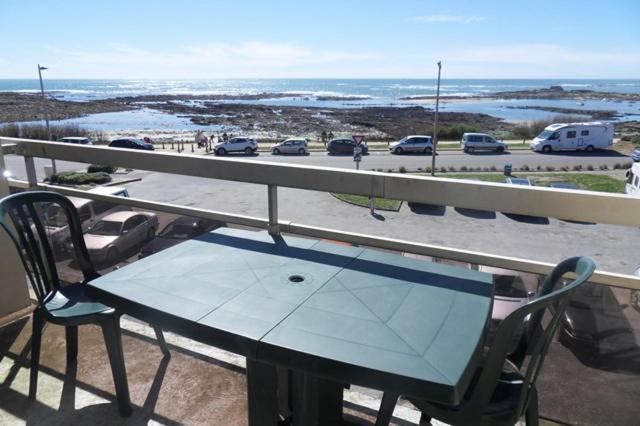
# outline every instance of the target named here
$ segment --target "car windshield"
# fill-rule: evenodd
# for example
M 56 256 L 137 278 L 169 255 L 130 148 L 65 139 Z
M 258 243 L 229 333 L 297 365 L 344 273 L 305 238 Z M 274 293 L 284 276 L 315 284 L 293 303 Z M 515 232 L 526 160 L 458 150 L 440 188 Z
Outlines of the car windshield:
M 99 221 L 90 231 L 91 234 L 97 235 L 112 236 L 116 236 L 120 235 L 120 232 L 122 224 L 121 222 L 107 221 Z
M 553 131 L 548 130 L 544 130 L 536 137 L 539 139 L 548 139 L 553 133 Z
M 159 236 L 176 239 L 184 239 L 192 237 L 194 234 L 195 227 L 188 225 L 171 223 L 164 228 L 160 233 Z
M 46 208 L 44 215 L 44 221 L 46 226 L 53 227 L 62 227 L 67 225 L 67 221 L 65 216 L 60 207 L 56 205 L 51 205 Z
M 527 293 L 523 283 L 521 277 L 517 276 L 505 275 L 494 275 L 494 291 L 495 295 L 506 297 L 517 298 L 523 298 L 527 297 Z
M 403 143 L 407 141 L 408 139 L 408 137 L 405 137 L 398 141 L 398 143 Z

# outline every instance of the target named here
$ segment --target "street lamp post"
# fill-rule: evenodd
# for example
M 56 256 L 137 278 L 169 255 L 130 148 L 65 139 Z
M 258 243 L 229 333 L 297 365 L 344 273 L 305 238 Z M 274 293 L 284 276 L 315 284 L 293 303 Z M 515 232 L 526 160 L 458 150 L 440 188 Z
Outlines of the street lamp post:
M 431 172 L 432 176 L 435 176 L 435 166 L 437 151 L 438 135 L 437 137 L 438 125 L 439 98 L 440 90 L 441 64 L 441 60 L 437 64 L 438 68 L 437 91 L 436 98 L 436 102 L 434 123 L 433 144 L 432 159 L 432 163 Z
M 48 68 L 38 64 L 38 70 L 39 80 L 41 91 L 42 102 L 43 114 L 45 119 L 47 134 L 47 140 L 50 141 L 52 140 L 49 120 L 48 109 L 46 105 L 46 99 L 45 95 L 41 70 L 47 70 Z M 57 173 L 55 159 L 52 159 L 52 170 L 54 174 Z

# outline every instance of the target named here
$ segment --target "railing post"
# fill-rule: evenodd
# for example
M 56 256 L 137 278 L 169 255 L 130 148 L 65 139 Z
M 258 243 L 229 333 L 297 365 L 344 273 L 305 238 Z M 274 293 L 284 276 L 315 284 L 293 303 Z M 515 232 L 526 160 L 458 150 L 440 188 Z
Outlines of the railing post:
M 0 299 L 0 324 L 17 317 L 26 313 L 24 309 L 30 306 L 30 302 L 25 272 L 12 242 L 6 232 L 0 230 L 0 271 L 2 271 L 2 279 L 3 295 Z M 2 145 L 0 141 L 0 198 L 4 197 L 10 194 L 10 189 L 5 173 L 6 167 Z
M 273 235 L 276 235 L 280 233 L 278 221 L 278 208 L 277 189 L 277 185 L 268 185 L 268 211 L 269 221 L 268 232 Z
M 35 165 L 33 157 L 29 156 L 25 156 L 24 158 L 28 184 L 30 190 L 35 190 L 37 186 L 37 178 Z

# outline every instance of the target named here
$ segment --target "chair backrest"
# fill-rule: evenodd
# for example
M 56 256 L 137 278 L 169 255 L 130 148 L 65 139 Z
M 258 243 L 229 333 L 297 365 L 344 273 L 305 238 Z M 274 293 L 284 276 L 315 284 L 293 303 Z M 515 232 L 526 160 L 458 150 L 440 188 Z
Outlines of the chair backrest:
M 527 316 L 531 315 L 528 321 L 526 333 L 527 348 L 526 352 L 529 358 L 522 372 L 524 380 L 517 410 L 513 413 L 516 419 L 522 415 L 528 404 L 529 399 L 549 347 L 573 291 L 588 280 L 595 269 L 595 263 L 588 257 L 573 257 L 560 262 L 545 279 L 535 299 L 511 313 L 499 325 L 493 342 L 487 355 L 482 371 L 467 401 L 465 409 L 480 415 L 485 409 L 493 394 L 509 351 L 512 338 Z M 562 286 L 562 277 L 569 272 L 575 273 L 576 279 Z M 543 317 L 548 311 L 550 320 L 543 322 Z
M 0 225 L 11 238 L 17 249 L 32 287 L 39 301 L 42 302 L 46 295 L 60 288 L 60 280 L 56 266 L 53 248 L 45 225 L 42 220 L 44 214 L 42 210 L 47 206 L 56 205 L 59 209 L 58 214 L 63 214 L 67 224 L 74 254 L 74 258 L 82 270 L 85 280 L 90 280 L 99 276 L 91 263 L 82 234 L 81 223 L 76 209 L 69 199 L 57 193 L 40 191 L 33 191 L 20 193 L 8 196 L 0 201 Z

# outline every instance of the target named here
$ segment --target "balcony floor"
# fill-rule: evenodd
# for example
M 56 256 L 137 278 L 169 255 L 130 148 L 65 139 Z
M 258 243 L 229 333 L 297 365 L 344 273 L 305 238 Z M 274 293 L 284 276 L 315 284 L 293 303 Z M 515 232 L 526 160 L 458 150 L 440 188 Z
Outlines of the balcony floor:
M 247 421 L 246 388 L 244 358 L 165 332 L 172 354 L 171 359 L 164 359 L 149 326 L 127 318 L 122 319 L 123 344 L 134 415 L 126 419 L 119 417 L 109 364 L 101 332 L 97 326 L 83 326 L 79 328 L 79 352 L 76 366 L 67 371 L 65 355 L 65 336 L 63 327 L 50 324 L 46 326 L 43 336 L 37 398 L 33 402 L 26 397 L 28 393 L 31 321 L 27 317 L 0 328 L 0 425 L 43 424 L 85 425 L 116 424 L 138 425 L 145 424 L 204 424 L 245 425 Z M 360 389 L 345 392 L 345 424 L 366 425 L 373 424 L 381 393 Z M 401 405 L 396 410 L 395 425 L 417 424 L 419 413 L 408 405 Z

